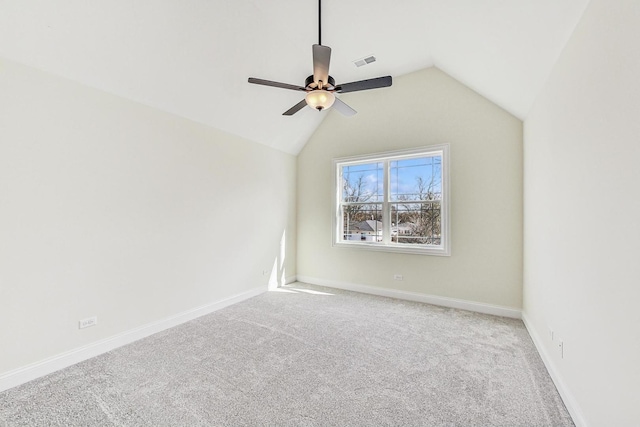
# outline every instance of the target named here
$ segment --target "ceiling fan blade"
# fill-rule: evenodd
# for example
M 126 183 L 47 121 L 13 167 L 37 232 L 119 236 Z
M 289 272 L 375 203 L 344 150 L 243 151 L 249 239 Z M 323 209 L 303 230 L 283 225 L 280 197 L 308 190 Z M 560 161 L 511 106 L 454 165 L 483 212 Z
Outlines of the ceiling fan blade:
M 357 111 L 352 108 L 348 105 L 336 97 L 333 106 L 337 111 L 346 116 L 352 116 L 358 113 L 357 112 Z
M 385 76 L 371 79 L 347 83 L 339 85 L 336 89 L 337 92 L 343 93 L 359 91 L 372 89 L 379 88 L 388 87 L 392 85 L 392 76 Z
M 322 81 L 324 86 L 328 83 L 329 75 L 329 69 L 331 54 L 331 47 L 324 46 L 317 44 L 313 44 L 313 74 L 315 83 Z
M 282 114 L 286 116 L 291 116 L 299 111 L 307 105 L 306 100 L 304 99 L 298 103 L 285 112 Z
M 248 82 L 250 83 L 280 88 L 301 91 L 306 91 L 306 89 L 302 87 L 294 85 L 283 83 L 267 80 L 249 77 Z

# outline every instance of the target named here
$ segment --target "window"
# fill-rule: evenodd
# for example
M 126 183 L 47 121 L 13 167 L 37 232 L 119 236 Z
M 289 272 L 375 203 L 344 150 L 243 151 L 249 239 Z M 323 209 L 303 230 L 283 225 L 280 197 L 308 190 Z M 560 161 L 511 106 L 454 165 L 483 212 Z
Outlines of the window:
M 355 247 L 376 250 L 443 255 L 450 255 L 448 205 L 448 144 L 411 150 L 339 159 L 334 159 L 336 200 L 333 242 L 335 246 Z

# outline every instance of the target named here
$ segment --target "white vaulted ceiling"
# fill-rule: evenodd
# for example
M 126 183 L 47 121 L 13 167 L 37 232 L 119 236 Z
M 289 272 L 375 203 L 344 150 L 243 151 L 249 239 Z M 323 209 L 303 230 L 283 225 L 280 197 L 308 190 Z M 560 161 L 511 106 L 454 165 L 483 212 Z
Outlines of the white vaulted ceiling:
M 22 63 L 294 154 L 298 153 L 326 114 L 338 114 L 331 111 L 319 113 L 308 108 L 289 118 L 280 114 L 302 99 L 303 93 L 248 84 L 248 76 L 301 85 L 312 70 L 311 45 L 317 42 L 317 0 L 107 0 L 0 0 L 0 57 Z M 340 83 L 390 74 L 394 77 L 434 65 L 520 118 L 525 117 L 589 0 L 405 0 L 401 1 L 357 0 L 323 0 L 323 44 L 332 47 L 331 75 Z M 377 62 L 359 69 L 351 62 L 372 54 L 377 57 Z M 356 92 L 348 98 L 357 110 Z

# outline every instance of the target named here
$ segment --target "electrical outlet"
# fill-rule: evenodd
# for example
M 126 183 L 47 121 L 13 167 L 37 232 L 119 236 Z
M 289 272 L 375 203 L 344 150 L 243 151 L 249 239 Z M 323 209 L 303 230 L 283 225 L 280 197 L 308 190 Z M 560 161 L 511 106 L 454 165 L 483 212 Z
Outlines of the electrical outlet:
M 403 275 L 401 274 L 394 274 L 394 280 L 402 281 L 403 279 Z
M 561 359 L 565 358 L 564 357 L 564 344 L 562 339 L 559 339 L 557 345 L 559 354 Z
M 89 318 L 83 319 L 79 321 L 79 329 L 83 329 L 89 327 L 97 325 L 97 316 L 94 316 Z

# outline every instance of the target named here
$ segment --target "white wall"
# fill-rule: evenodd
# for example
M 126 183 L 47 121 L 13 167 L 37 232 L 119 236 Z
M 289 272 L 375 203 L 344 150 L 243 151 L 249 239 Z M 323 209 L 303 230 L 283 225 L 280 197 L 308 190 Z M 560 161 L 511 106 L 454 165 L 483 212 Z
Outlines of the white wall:
M 395 79 L 391 88 L 341 95 L 342 99 L 360 112 L 357 116 L 346 118 L 335 111 L 330 112 L 298 157 L 298 278 L 313 279 L 316 283 L 341 282 L 472 301 L 520 309 L 522 286 L 522 122 L 437 69 L 430 68 Z M 452 256 L 445 257 L 378 252 L 348 248 L 336 248 L 331 245 L 332 200 L 332 158 L 439 144 L 450 143 Z M 403 275 L 403 281 L 393 281 L 395 272 Z
M 525 123 L 525 239 L 524 310 L 528 325 L 558 382 L 579 424 L 595 426 L 639 426 L 640 421 L 640 222 L 640 4 L 637 0 L 592 0 Z M 559 337 L 564 341 L 564 359 L 555 346 Z M 551 341 L 548 327 L 555 331 L 555 343 Z
M 117 97 L 7 61 L 0 61 L 0 374 L 16 368 L 260 286 L 266 288 L 269 277 L 261 272 L 277 266 L 279 275 L 295 276 L 295 157 Z M 98 326 L 78 331 L 78 319 L 98 315 Z M 285 234 L 286 250 L 281 258 L 281 240 Z

